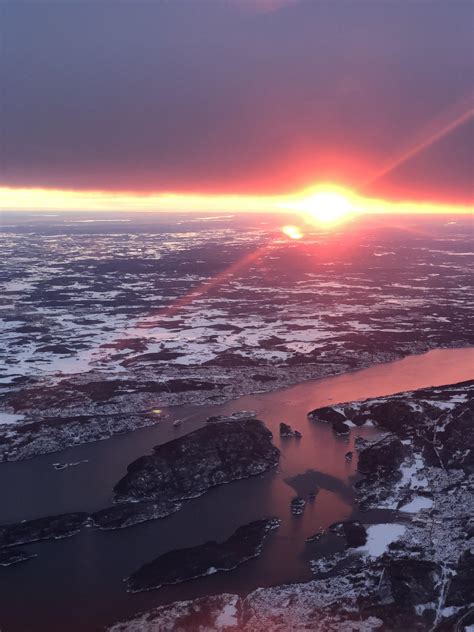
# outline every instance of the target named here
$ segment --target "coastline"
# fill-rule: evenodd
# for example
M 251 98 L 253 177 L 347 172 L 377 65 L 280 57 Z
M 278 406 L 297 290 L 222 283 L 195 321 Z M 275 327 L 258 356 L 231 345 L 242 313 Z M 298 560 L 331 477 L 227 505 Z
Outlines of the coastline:
M 274 393 L 310 382 L 317 383 L 321 380 L 340 377 L 368 369 L 382 367 L 391 363 L 425 355 L 436 350 L 474 350 L 472 346 L 465 345 L 461 346 L 456 341 L 449 345 L 427 347 L 424 343 L 407 353 L 406 349 L 383 354 L 375 354 L 376 358 L 362 359 L 352 368 L 346 364 L 337 370 L 337 361 L 325 364 L 327 371 L 321 372 L 321 365 L 316 364 L 270 367 L 266 366 L 260 371 L 273 379 L 257 384 L 248 378 L 250 373 L 255 373 L 255 369 L 229 369 L 228 379 L 233 381 L 219 396 L 212 390 L 187 391 L 175 393 L 160 393 L 159 402 L 155 396 L 140 396 L 138 402 L 128 393 L 125 401 L 101 402 L 101 413 L 97 413 L 97 405 L 71 408 L 57 414 L 61 409 L 51 408 L 41 416 L 33 415 L 19 422 L 0 425 L 0 463 L 24 460 L 104 440 L 140 429 L 156 425 L 162 420 L 149 412 L 158 406 L 166 410 L 166 414 L 172 417 L 182 406 L 222 406 L 253 395 Z M 207 366 L 199 380 L 210 382 L 217 369 Z M 94 377 L 104 378 L 103 374 L 88 373 L 81 376 L 76 382 L 80 385 L 84 377 L 87 383 L 94 383 Z M 199 377 L 200 367 L 190 367 L 190 374 Z M 133 403 L 143 407 L 131 410 Z M 183 372 L 180 368 L 179 374 L 183 380 Z M 102 412 L 108 405 L 109 411 Z M 146 380 L 151 377 L 146 373 Z M 64 376 L 71 382 L 71 377 Z M 426 382 L 424 386 L 432 385 Z

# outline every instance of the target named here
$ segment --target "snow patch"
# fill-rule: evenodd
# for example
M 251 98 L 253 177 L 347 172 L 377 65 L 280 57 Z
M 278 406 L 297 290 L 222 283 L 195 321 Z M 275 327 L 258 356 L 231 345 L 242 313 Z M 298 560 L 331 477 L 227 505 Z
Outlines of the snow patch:
M 406 532 L 406 527 L 398 524 L 375 524 L 367 528 L 367 544 L 356 549 L 366 554 L 371 557 L 379 557 L 387 551 L 389 545 L 399 539 Z
M 206 572 L 206 575 L 210 575 L 214 574 L 218 572 L 218 569 L 216 567 L 212 566 L 208 568 Z
M 217 629 L 236 626 L 238 625 L 237 610 L 236 606 L 238 598 L 239 597 L 235 596 L 231 603 L 225 605 L 221 613 L 216 617 L 215 624 Z
M 25 415 L 4 412 L 0 410 L 0 424 L 13 424 L 23 420 Z
M 399 510 L 408 513 L 417 513 L 422 510 L 426 509 L 430 509 L 433 505 L 433 500 L 429 498 L 422 496 L 417 496 L 410 502 L 406 504 L 399 508 Z

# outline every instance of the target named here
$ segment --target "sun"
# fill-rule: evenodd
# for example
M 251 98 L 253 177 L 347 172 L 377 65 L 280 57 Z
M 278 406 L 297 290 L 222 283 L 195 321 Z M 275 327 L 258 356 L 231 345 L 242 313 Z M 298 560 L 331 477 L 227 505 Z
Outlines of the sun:
M 322 189 L 313 193 L 305 194 L 297 201 L 297 205 L 304 214 L 307 220 L 311 222 L 327 226 L 338 224 L 350 217 L 354 210 L 354 206 L 350 194 L 340 190 Z
M 355 196 L 350 192 L 343 189 L 333 187 L 329 188 L 319 187 L 318 188 L 304 191 L 299 194 L 285 203 L 285 208 L 302 213 L 306 221 L 313 224 L 328 226 L 336 225 L 350 218 L 356 212 Z
M 312 218 L 323 224 L 333 224 L 338 223 L 347 217 L 351 212 L 351 203 L 349 199 L 341 193 L 328 191 L 322 191 L 310 197 L 304 202 L 307 207 L 307 211 Z

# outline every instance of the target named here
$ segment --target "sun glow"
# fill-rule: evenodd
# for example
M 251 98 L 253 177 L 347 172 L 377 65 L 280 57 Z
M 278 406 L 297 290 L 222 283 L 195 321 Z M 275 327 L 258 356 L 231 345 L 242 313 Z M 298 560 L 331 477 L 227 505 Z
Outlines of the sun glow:
M 309 219 L 321 224 L 327 225 L 331 225 L 339 223 L 348 218 L 354 211 L 354 207 L 348 194 L 337 190 L 328 190 L 322 189 L 316 193 L 305 196 L 300 200 L 295 203 L 296 208 L 299 208 Z
M 322 186 L 305 190 L 292 198 L 283 201 L 281 204 L 282 209 L 294 211 L 302 215 L 304 220 L 308 223 L 330 227 L 345 221 L 361 210 L 361 205 L 357 202 L 356 197 L 353 193 L 345 189 L 339 187 L 327 186 Z
M 345 188 L 328 183 L 285 194 L 273 195 L 183 193 L 155 193 L 146 195 L 129 192 L 78 191 L 31 188 L 18 188 L 0 187 L 0 209 L 4 211 L 11 210 L 20 210 L 46 212 L 54 211 L 129 212 L 180 212 L 191 211 L 195 212 L 258 213 L 295 213 L 305 222 L 321 226 L 332 227 L 361 214 L 409 214 L 472 213 L 472 206 L 452 204 L 437 204 L 430 201 L 394 201 L 365 197 Z
M 393 201 L 362 196 L 348 189 L 329 184 L 309 188 L 293 195 L 282 198 L 279 204 L 279 209 L 297 213 L 305 223 L 329 229 L 361 215 L 426 214 L 451 214 L 455 213 L 472 214 L 474 209 L 469 206 L 438 204 L 427 202 Z
M 348 199 L 341 194 L 330 192 L 321 192 L 308 201 L 312 207 L 309 212 L 317 220 L 324 224 L 334 224 L 344 219 L 351 212 L 351 205 Z

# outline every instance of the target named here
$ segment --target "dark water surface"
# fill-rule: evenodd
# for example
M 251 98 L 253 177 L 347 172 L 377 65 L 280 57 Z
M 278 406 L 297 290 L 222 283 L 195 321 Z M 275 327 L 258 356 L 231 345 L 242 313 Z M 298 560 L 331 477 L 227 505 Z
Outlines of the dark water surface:
M 335 521 L 359 515 L 354 507 L 352 486 L 358 461 L 346 462 L 343 454 L 353 447 L 355 435 L 370 436 L 378 432 L 373 428 L 353 428 L 349 440 L 335 437 L 330 427 L 307 420 L 307 412 L 319 406 L 395 393 L 400 391 L 458 382 L 474 378 L 474 348 L 439 350 L 335 377 L 309 381 L 277 392 L 245 396 L 221 406 L 183 406 L 168 410 L 169 416 L 158 425 L 104 441 L 17 463 L 0 464 L 1 523 L 10 522 L 69 511 L 93 511 L 111 504 L 111 488 L 125 472 L 129 461 L 151 451 L 153 446 L 199 428 L 209 415 L 226 414 L 239 410 L 254 410 L 273 432 L 275 443 L 282 451 L 279 469 L 259 477 L 222 486 L 187 504 L 182 510 L 170 517 L 115 531 L 84 530 L 73 538 L 29 545 L 22 548 L 38 553 L 38 558 L 7 568 L 0 568 L 0 627 L 2 631 L 57 631 L 96 630 L 109 623 L 163 603 L 221 591 L 245 592 L 258 586 L 306 580 L 310 575 L 306 559 L 311 552 L 317 552 L 317 545 L 305 545 L 306 538 Z M 210 539 L 225 540 L 240 525 L 255 519 L 278 515 L 282 520 L 282 526 L 270 535 L 262 556 L 229 573 L 218 574 L 176 586 L 134 595 L 126 593 L 122 580 L 144 563 L 169 550 L 196 545 Z M 289 505 L 296 492 L 285 480 L 309 470 L 316 470 L 321 491 L 300 517 L 291 517 Z M 280 440 L 277 429 L 282 420 L 303 433 L 303 438 Z M 86 459 L 86 463 L 60 471 L 53 470 L 52 463 L 81 461 Z M 185 418 L 184 423 L 176 429 L 172 424 L 174 418 Z M 365 521 L 378 521 L 377 512 L 364 516 Z

